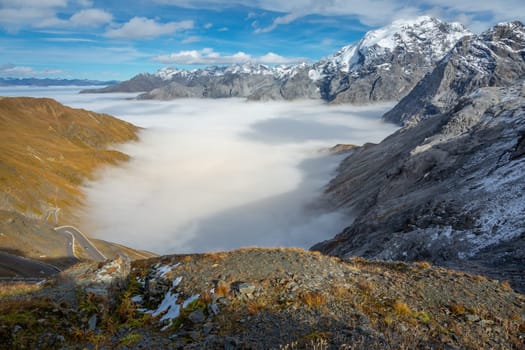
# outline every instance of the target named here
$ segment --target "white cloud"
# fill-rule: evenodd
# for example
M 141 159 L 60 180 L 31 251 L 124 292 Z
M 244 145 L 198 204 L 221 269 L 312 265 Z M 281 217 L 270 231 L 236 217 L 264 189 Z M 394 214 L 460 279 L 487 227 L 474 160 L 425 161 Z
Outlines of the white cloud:
M 12 1 L 0 0 L 0 26 L 5 28 L 11 32 L 15 32 L 26 26 L 39 28 L 72 26 L 75 27 L 96 27 L 111 22 L 113 16 L 108 12 L 104 10 L 92 8 L 84 9 L 72 14 L 69 19 L 61 19 L 58 15 L 59 10 L 67 6 L 67 0 L 42 0 Z M 89 6 L 91 2 L 81 1 L 81 6 Z
M 83 38 L 66 37 L 63 37 L 59 38 L 47 38 L 43 39 L 46 41 L 55 42 L 79 42 L 88 42 L 92 43 L 96 42 L 95 40 Z
M 152 38 L 164 35 L 172 34 L 180 30 L 184 30 L 193 28 L 194 22 L 190 20 L 187 20 L 179 22 L 160 23 L 154 20 L 143 17 L 134 17 L 119 28 L 111 29 L 106 32 L 106 37 L 117 38 L 127 38 L 131 39 L 144 38 Z
M 280 13 L 268 27 L 259 28 L 259 32 L 273 31 L 277 26 L 289 23 L 301 17 L 314 14 L 326 16 L 354 16 L 363 24 L 374 26 L 387 24 L 396 19 L 429 13 L 429 9 L 440 12 L 443 19 L 448 21 L 460 18 L 461 13 L 473 17 L 469 22 L 482 23 L 485 28 L 497 22 L 513 20 L 525 20 L 525 0 L 466 0 L 462 1 L 452 0 L 371 0 L 364 2 L 357 0 L 333 0 L 329 1 L 307 0 L 289 0 L 285 1 L 279 0 L 154 0 L 158 3 L 169 4 L 185 7 L 209 9 L 210 8 L 222 9 L 238 5 L 250 8 Z M 253 16 L 248 13 L 248 19 Z
M 275 18 L 270 26 L 262 28 L 259 28 L 255 30 L 257 33 L 261 33 L 273 31 L 277 26 L 284 24 L 288 24 L 294 21 L 300 17 L 303 17 L 299 14 L 295 13 L 289 13 L 287 15 Z
M 85 9 L 76 13 L 69 19 L 69 23 L 74 26 L 81 27 L 97 27 L 111 22 L 113 18 L 112 14 L 103 10 L 99 9 Z
M 152 60 L 166 64 L 206 65 L 227 64 L 241 64 L 249 62 L 274 65 L 272 64 L 288 64 L 302 62 L 306 60 L 305 58 L 289 57 L 284 57 L 274 53 L 270 52 L 262 56 L 253 56 L 244 52 L 240 52 L 230 55 L 224 55 L 217 52 L 210 48 L 205 48 L 201 50 L 186 50 L 166 55 L 157 56 Z
M 9 63 L 7 64 L 0 65 L 0 76 L 5 77 L 21 78 L 26 77 L 35 77 L 48 76 L 57 75 L 65 72 L 61 70 L 52 69 L 36 70 L 31 67 L 27 66 L 18 66 L 14 64 Z
M 209 29 L 213 27 L 213 23 L 209 22 L 210 23 L 206 23 L 204 26 L 205 29 Z

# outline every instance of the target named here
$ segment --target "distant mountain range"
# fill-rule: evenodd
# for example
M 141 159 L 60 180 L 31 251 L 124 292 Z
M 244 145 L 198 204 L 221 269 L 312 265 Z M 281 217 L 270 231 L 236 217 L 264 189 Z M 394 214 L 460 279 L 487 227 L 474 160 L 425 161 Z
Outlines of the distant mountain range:
M 364 104 L 379 101 L 398 100 L 406 95 L 425 74 L 432 70 L 435 64 L 446 55 L 461 38 L 472 34 L 461 25 L 456 23 L 446 23 L 432 17 L 422 16 L 413 20 L 397 21 L 386 27 L 368 32 L 360 41 L 355 44 L 344 47 L 334 54 L 315 63 L 273 67 L 249 63 L 241 65 L 217 66 L 190 71 L 173 68 L 164 68 L 153 74 L 142 73 L 125 82 L 100 89 L 87 90 L 83 92 L 144 92 L 137 98 L 166 100 L 185 97 L 207 98 L 244 97 L 253 100 L 273 100 L 322 99 L 329 102 Z
M 43 87 L 48 86 L 99 86 L 114 85 L 119 83 L 119 81 L 111 80 L 113 81 L 104 81 L 81 79 L 54 79 L 46 78 L 42 79 L 38 78 L 0 78 L 0 86 L 39 86 Z

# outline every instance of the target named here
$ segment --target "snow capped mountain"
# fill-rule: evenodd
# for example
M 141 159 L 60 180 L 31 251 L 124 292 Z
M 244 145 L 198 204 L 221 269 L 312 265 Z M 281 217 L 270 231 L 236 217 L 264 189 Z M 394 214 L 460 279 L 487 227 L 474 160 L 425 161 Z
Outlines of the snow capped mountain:
M 445 56 L 458 40 L 471 33 L 459 23 L 446 23 L 430 16 L 424 16 L 411 20 L 397 20 L 390 25 L 367 33 L 357 44 L 343 47 L 336 53 L 322 60 L 313 66 L 314 73 L 310 73 L 314 79 L 320 79 L 328 75 L 338 72 L 348 73 L 357 70 L 361 67 L 374 64 L 383 68 L 388 68 L 388 61 L 383 59 L 396 51 L 411 53 L 418 52 L 422 54 L 425 64 L 429 66 Z
M 405 97 L 390 111 L 383 116 L 385 120 L 405 125 L 417 123 L 423 117 L 444 112 L 464 96 L 469 94 L 481 87 L 498 86 L 507 86 L 525 75 L 525 26 L 519 22 L 499 24 L 478 36 L 463 37 L 437 66 L 433 72 L 424 77 L 410 93 Z
M 459 24 L 455 23 L 449 24 L 428 16 L 424 16 L 411 20 L 395 21 L 391 25 L 368 32 L 358 43 L 341 48 L 338 52 L 311 65 L 305 63 L 294 65 L 273 67 L 254 63 L 236 64 L 228 66 L 215 66 L 188 71 L 175 68 L 164 68 L 153 74 L 141 75 L 121 84 L 129 92 L 137 85 L 137 93 L 150 86 L 149 93 L 140 97 L 169 99 L 183 97 L 209 98 L 222 97 L 245 97 L 256 100 L 322 99 L 329 102 L 340 103 L 366 104 L 382 101 L 397 101 L 406 95 L 425 74 L 432 70 L 434 66 L 454 45 L 461 37 L 472 34 Z M 119 86 L 102 89 L 102 92 L 119 91 Z
M 214 77 L 218 77 L 230 74 L 231 75 L 239 74 L 240 75 L 266 75 L 273 76 L 277 79 L 283 79 L 288 78 L 296 74 L 298 70 L 303 69 L 309 65 L 305 63 L 294 65 L 280 65 L 275 67 L 271 67 L 267 65 L 251 63 L 246 63 L 244 64 L 236 64 L 225 66 L 211 66 L 201 69 L 187 70 L 183 70 L 171 67 L 166 67 L 157 71 L 154 75 L 165 81 L 170 81 L 179 78 Z

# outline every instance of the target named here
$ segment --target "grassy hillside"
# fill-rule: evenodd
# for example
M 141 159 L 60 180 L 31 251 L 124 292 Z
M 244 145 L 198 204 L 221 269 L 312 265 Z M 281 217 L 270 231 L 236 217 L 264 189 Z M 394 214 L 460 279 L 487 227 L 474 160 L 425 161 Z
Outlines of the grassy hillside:
M 19 212 L 29 217 L 41 217 L 47 210 L 56 206 L 61 207 L 61 217 L 69 223 L 74 222 L 73 209 L 82 203 L 83 196 L 79 187 L 85 179 L 92 178 L 94 169 L 103 165 L 116 163 L 128 159 L 125 154 L 111 149 L 111 144 L 124 142 L 137 139 L 137 127 L 108 115 L 94 113 L 84 110 L 66 107 L 51 99 L 19 98 L 0 98 L 0 209 Z
M 60 208 L 58 225 L 74 225 L 77 221 L 75 214 L 81 207 L 84 197 L 80 187 L 86 179 L 93 179 L 96 169 L 105 165 L 114 165 L 127 160 L 127 155 L 112 149 L 112 145 L 137 139 L 138 127 L 108 115 L 67 107 L 51 99 L 39 98 L 0 98 L 0 250 L 50 263 L 61 268 L 70 265 L 77 260 L 67 256 L 68 243 L 64 236 L 55 234 L 52 216 L 46 223 L 42 220 L 51 208 Z M 108 256 L 126 255 L 133 259 L 138 258 L 150 257 L 152 253 L 135 251 L 125 247 L 102 241 L 93 242 Z M 10 264 L 0 260 L 0 275 L 6 275 L 2 270 L 2 266 L 6 267 Z M 77 256 L 83 258 L 83 250 L 78 248 Z

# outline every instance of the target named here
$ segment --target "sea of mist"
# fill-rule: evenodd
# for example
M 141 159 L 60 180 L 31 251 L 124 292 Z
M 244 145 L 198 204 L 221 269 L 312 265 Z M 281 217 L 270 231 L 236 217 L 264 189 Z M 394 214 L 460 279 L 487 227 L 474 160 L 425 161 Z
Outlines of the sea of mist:
M 81 226 L 91 236 L 163 254 L 225 250 L 248 246 L 291 246 L 307 248 L 338 233 L 352 221 L 343 214 L 324 210 L 317 199 L 324 187 L 334 175 L 338 164 L 344 156 L 329 155 L 321 150 L 339 143 L 362 144 L 366 142 L 378 142 L 396 130 L 395 126 L 381 122 L 380 117 L 391 105 L 386 104 L 364 107 L 354 107 L 346 105 L 329 106 L 317 101 L 279 102 L 249 102 L 242 99 L 151 101 L 130 100 L 133 94 L 78 94 L 78 88 L 0 88 L 0 96 L 50 96 L 69 106 L 107 113 L 145 128 L 140 133 L 140 141 L 116 147 L 131 156 L 131 160 L 119 167 L 107 167 L 99 170 L 95 182 L 85 183 L 86 201 Z

